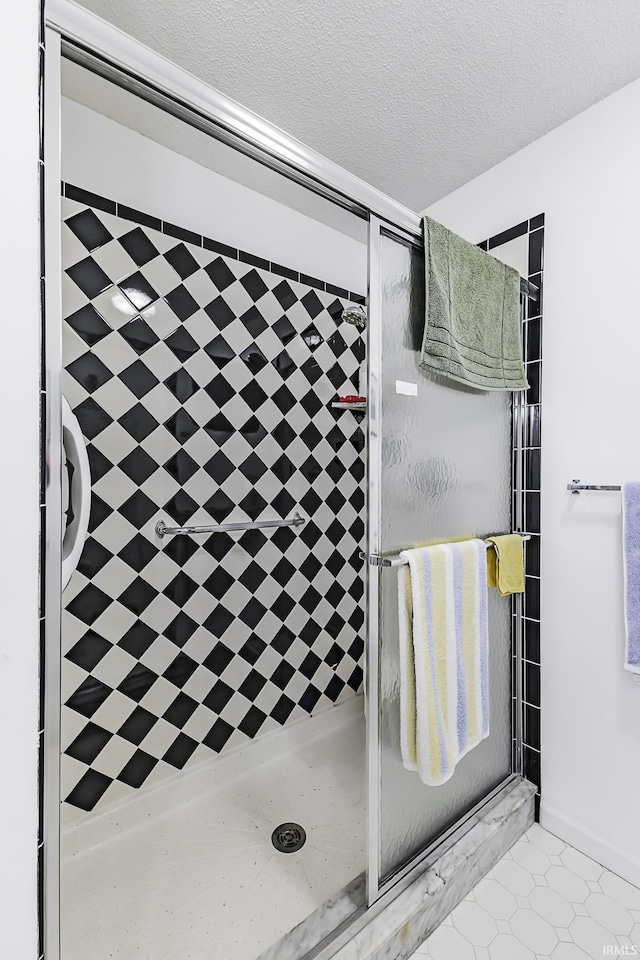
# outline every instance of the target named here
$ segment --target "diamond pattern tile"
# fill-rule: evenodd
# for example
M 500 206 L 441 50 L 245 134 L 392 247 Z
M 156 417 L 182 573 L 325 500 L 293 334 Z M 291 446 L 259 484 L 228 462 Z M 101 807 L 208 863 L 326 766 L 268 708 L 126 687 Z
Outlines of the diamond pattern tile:
M 65 388 L 87 440 L 93 483 L 90 530 L 79 566 L 65 594 L 63 739 L 69 762 L 64 768 L 63 795 L 68 803 L 86 812 L 126 790 L 186 766 L 201 744 L 216 753 L 352 696 L 362 685 L 363 571 L 358 555 L 363 535 L 364 439 L 360 422 L 349 413 L 337 418 L 330 405 L 337 392 L 354 393 L 364 344 L 354 326 L 337 327 L 343 303 L 331 294 L 272 272 L 250 255 L 242 259 L 194 246 L 173 227 L 172 237 L 74 202 L 62 227 L 75 239 L 65 245 Z M 308 518 L 305 527 L 158 540 L 155 521 L 181 524 L 285 518 L 297 510 Z

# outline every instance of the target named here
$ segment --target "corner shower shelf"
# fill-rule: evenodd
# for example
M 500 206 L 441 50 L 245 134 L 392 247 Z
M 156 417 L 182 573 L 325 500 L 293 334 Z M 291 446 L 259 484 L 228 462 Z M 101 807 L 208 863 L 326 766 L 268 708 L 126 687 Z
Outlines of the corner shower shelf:
M 359 412 L 366 412 L 367 406 L 367 402 L 353 402 L 351 403 L 335 401 L 331 405 L 334 409 L 358 411 Z

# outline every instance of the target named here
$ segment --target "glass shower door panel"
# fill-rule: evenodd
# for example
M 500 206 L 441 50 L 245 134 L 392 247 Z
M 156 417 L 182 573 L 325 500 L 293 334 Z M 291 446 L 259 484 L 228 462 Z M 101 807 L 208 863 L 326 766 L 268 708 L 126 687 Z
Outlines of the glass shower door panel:
M 378 553 L 387 554 L 431 540 L 488 534 L 510 529 L 510 475 L 511 395 L 504 393 L 483 393 L 432 377 L 418 366 L 424 314 L 424 252 L 382 232 L 379 237 L 380 307 L 378 437 L 371 437 L 372 448 L 378 443 L 379 482 Z M 400 756 L 399 661 L 397 597 L 397 568 L 370 568 L 370 579 L 377 578 L 379 629 L 378 725 L 379 731 L 379 878 L 381 887 L 511 773 L 511 673 L 510 602 L 489 591 L 489 629 L 490 735 L 461 760 L 449 781 L 439 787 L 425 786 L 416 773 L 405 770 Z

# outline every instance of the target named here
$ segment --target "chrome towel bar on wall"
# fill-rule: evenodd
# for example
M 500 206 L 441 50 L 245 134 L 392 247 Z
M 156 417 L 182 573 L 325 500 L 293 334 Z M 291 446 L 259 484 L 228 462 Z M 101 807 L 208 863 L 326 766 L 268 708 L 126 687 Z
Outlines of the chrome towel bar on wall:
M 305 519 L 296 512 L 292 518 L 283 520 L 270 520 L 250 522 L 241 522 L 211 525 L 172 527 L 167 526 L 164 521 L 159 520 L 155 527 L 155 532 L 159 538 L 169 535 L 211 534 L 222 532 L 243 531 L 267 528 L 298 526 L 306 523 Z
M 573 494 L 579 494 L 583 491 L 621 491 L 621 485 L 601 485 L 583 484 L 578 480 L 574 480 L 567 484 L 567 490 Z

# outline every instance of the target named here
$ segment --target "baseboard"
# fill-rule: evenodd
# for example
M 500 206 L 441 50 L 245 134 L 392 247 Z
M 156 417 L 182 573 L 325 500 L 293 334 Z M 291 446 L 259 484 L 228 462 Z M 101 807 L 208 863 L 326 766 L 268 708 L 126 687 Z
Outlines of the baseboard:
M 611 843 L 571 818 L 542 801 L 541 806 L 541 826 L 548 831 L 593 859 L 600 864 L 634 885 L 640 887 L 640 859 L 631 855 L 625 850 Z

